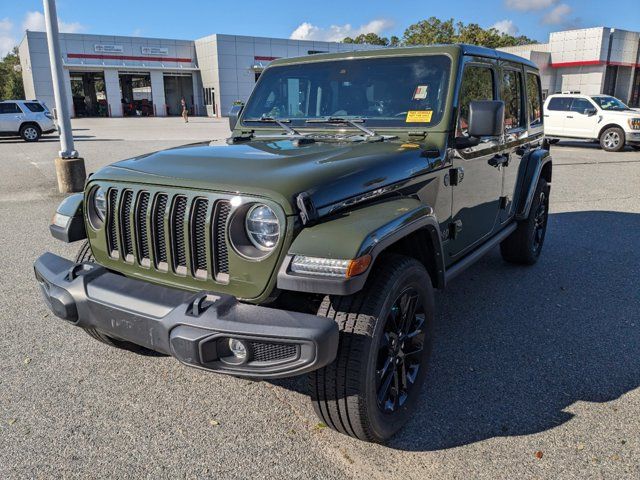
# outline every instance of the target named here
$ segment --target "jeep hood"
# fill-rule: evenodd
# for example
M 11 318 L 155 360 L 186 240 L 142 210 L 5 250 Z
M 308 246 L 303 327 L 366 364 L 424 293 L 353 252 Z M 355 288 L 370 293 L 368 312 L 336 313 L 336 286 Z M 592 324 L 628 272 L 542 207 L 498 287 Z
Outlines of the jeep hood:
M 371 142 L 343 142 L 339 143 L 321 142 L 298 146 L 289 140 L 253 141 L 244 144 L 202 143 L 160 151 L 116 163 L 101 169 L 90 179 L 173 186 L 184 188 L 227 192 L 267 197 L 281 204 L 288 214 L 296 213 L 295 200 L 299 193 L 306 192 L 317 209 L 361 194 L 404 181 L 429 169 L 435 158 L 426 158 L 423 148 L 415 144 L 405 144 L 399 141 Z M 438 156 L 437 152 L 430 151 L 430 156 Z

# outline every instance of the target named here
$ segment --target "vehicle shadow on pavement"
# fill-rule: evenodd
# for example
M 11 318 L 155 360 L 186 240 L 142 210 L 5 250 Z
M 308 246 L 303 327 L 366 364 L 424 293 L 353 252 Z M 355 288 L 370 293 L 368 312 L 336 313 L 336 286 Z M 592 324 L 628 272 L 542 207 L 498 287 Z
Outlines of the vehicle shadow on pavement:
M 577 402 L 606 402 L 640 386 L 640 256 L 636 248 L 640 222 L 640 214 L 600 211 L 551 214 L 542 257 L 533 268 L 504 264 L 497 249 L 454 281 L 447 290 L 437 295 L 438 321 L 432 367 L 423 390 L 420 413 L 388 444 L 392 448 L 415 451 L 444 449 L 468 444 L 494 437 L 527 435 L 551 429 L 570 420 L 574 416 L 566 409 Z
M 542 257 L 535 266 L 529 267 L 508 264 L 503 261 L 497 248 L 459 277 L 444 291 L 436 294 L 436 336 L 432 361 L 416 415 L 386 446 L 396 449 L 411 451 L 439 450 L 465 445 L 495 437 L 527 435 L 551 429 L 570 420 L 574 415 L 565 409 L 577 402 L 606 402 L 640 386 L 640 307 L 640 254 L 636 251 L 637 235 L 640 230 L 640 214 L 598 211 L 551 214 Z M 277 382 L 281 387 L 304 392 L 306 378 Z

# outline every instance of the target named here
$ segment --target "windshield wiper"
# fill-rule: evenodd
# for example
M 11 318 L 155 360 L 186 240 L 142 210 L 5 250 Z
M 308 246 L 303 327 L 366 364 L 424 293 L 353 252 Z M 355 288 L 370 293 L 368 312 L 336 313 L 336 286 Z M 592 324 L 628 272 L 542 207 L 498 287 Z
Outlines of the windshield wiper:
M 274 117 L 268 116 L 263 116 L 259 118 L 245 119 L 245 121 L 249 122 L 253 122 L 274 123 L 284 129 L 287 135 L 294 136 L 304 136 L 292 128 L 285 124 L 291 122 L 291 120 L 285 118 L 279 119 Z
M 306 120 L 306 123 L 317 123 L 340 124 L 346 124 L 355 128 L 363 132 L 367 136 L 372 138 L 378 135 L 372 130 L 367 128 L 359 123 L 364 123 L 365 119 L 350 119 L 345 117 L 331 116 L 329 117 Z

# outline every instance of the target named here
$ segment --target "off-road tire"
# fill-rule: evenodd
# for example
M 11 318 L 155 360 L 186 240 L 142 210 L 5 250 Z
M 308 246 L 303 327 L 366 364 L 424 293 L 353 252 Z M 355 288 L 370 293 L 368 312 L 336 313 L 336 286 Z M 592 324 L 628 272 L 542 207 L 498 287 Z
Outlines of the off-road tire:
M 513 263 L 529 265 L 535 264 L 540 255 L 546 234 L 549 206 L 549 196 L 550 188 L 545 179 L 541 177 L 537 184 L 528 218 L 519 222 L 515 231 L 499 244 L 502 256 L 506 261 Z
M 164 356 L 163 354 L 127 341 L 117 339 L 109 336 L 91 327 L 82 327 L 85 332 L 94 339 L 109 346 L 133 352 L 141 355 L 150 356 Z M 89 242 L 85 241 L 81 246 L 79 251 L 75 259 L 75 263 L 93 263 L 95 260 L 92 253 Z
M 434 300 L 430 277 L 422 264 L 415 259 L 391 253 L 378 260 L 363 290 L 351 296 L 326 296 L 316 314 L 334 319 L 338 324 L 340 331 L 337 357 L 331 364 L 310 374 L 311 399 L 315 412 L 327 426 L 339 432 L 365 441 L 382 442 L 388 439 L 404 425 L 415 409 L 428 366 L 433 333 Z M 419 311 L 425 316 L 421 327 L 425 334 L 410 341 L 419 340 L 423 351 L 412 358 L 419 366 L 403 405 L 393 412 L 384 412 L 378 401 L 378 375 L 383 369 L 377 370 L 381 349 L 392 344 L 385 341 L 390 333 L 384 331 L 392 325 L 390 313 L 401 292 L 416 292 L 415 298 L 419 298 Z M 398 371 L 394 366 L 393 375 Z
M 621 128 L 617 127 L 611 127 L 603 131 L 599 139 L 600 144 L 602 149 L 608 152 L 618 152 L 624 149 L 625 145 L 625 133 Z
M 27 142 L 37 142 L 41 136 L 41 130 L 39 126 L 35 124 L 26 124 L 21 126 L 19 133 L 22 139 Z

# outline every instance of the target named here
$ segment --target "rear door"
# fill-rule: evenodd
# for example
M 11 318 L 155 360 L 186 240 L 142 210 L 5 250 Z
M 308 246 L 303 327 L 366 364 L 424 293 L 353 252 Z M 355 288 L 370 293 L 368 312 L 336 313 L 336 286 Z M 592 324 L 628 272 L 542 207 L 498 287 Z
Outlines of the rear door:
M 22 120 L 23 114 L 16 102 L 2 102 L 0 105 L 0 132 L 18 132 Z
M 492 233 L 498 217 L 502 178 L 501 172 L 491 164 L 490 160 L 499 152 L 501 145 L 500 138 L 488 137 L 482 139 L 477 146 L 460 146 L 455 149 L 453 163 L 454 171 L 460 172 L 458 184 L 452 187 L 453 195 L 452 225 L 449 235 L 447 250 L 452 262 Z M 476 100 L 497 100 L 497 83 L 498 73 L 496 64 L 492 59 L 479 58 L 467 62 L 464 68 L 459 93 L 458 103 L 459 107 L 456 134 L 458 146 L 468 137 L 469 102 Z
M 569 115 L 571 103 L 574 97 L 557 96 L 550 99 L 544 112 L 544 116 L 545 134 L 555 136 L 567 136 L 564 129 L 566 116 Z
M 591 103 L 588 99 L 577 97 L 571 102 L 570 110 L 565 117 L 564 130 L 566 135 L 574 137 L 586 138 L 590 138 L 594 137 L 598 119 L 597 115 L 589 114 L 589 111 L 597 110 L 595 105 Z
M 501 170 L 502 176 L 502 189 L 500 207 L 500 219 L 502 224 L 510 219 L 513 213 L 516 184 L 523 157 L 528 154 L 532 142 L 541 140 L 541 133 L 530 137 L 528 126 L 524 71 L 522 65 L 505 62 L 501 62 L 501 74 L 500 99 L 505 103 L 504 149 L 500 154 L 500 161 L 494 162 L 495 168 Z

